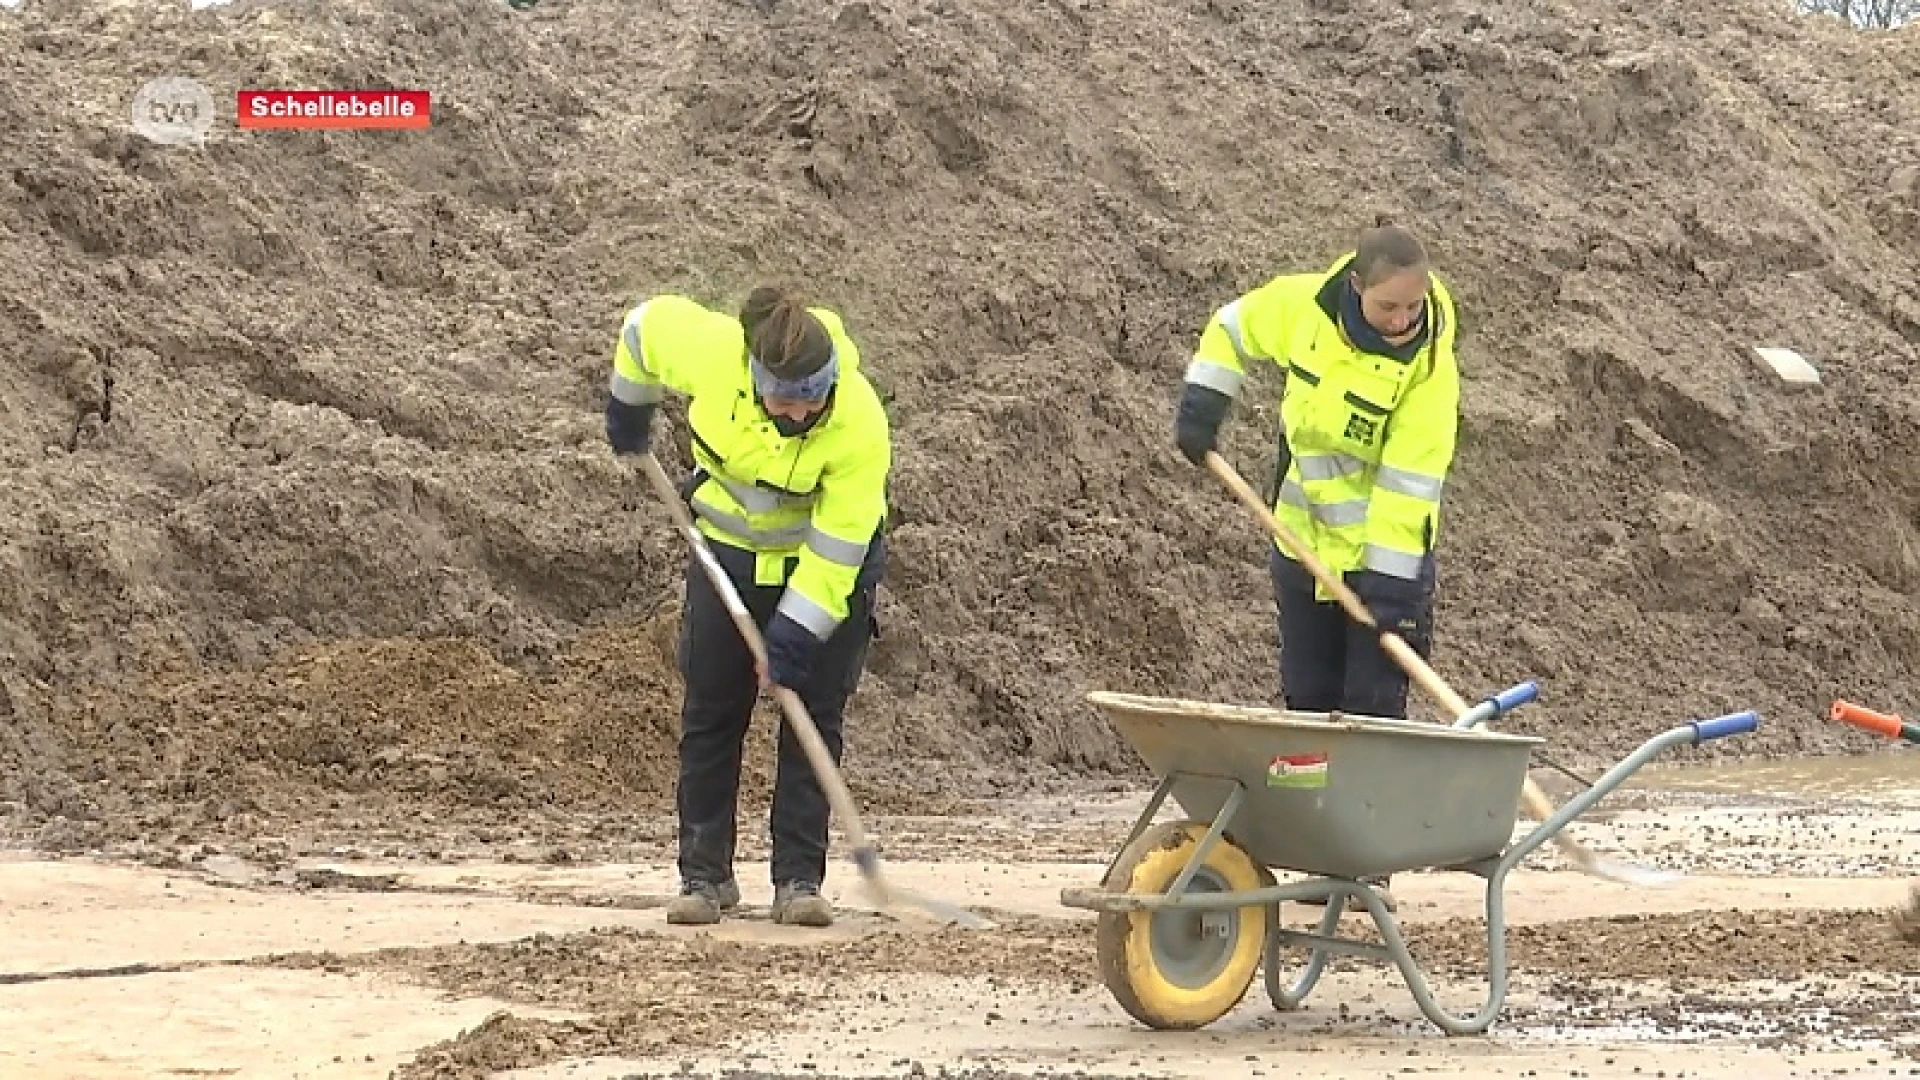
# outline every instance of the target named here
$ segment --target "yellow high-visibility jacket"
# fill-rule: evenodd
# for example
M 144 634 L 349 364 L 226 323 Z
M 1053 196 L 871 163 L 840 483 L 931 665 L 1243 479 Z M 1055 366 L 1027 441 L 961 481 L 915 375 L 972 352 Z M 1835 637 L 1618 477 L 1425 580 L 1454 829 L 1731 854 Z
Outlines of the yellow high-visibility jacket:
M 1455 311 L 1450 292 L 1435 274 L 1427 298 L 1428 337 L 1410 362 L 1363 351 L 1351 344 L 1338 323 L 1340 284 L 1354 257 L 1350 251 L 1324 272 L 1280 275 L 1226 304 L 1209 319 L 1184 380 L 1238 397 L 1250 358 L 1274 360 L 1286 374 L 1280 405 L 1283 434 L 1291 458 L 1275 502 L 1275 515 L 1336 574 L 1364 568 L 1403 579 L 1416 579 L 1438 533 L 1442 490 L 1455 454 L 1460 390 L 1455 354 Z
M 690 494 L 697 527 L 711 539 L 758 553 L 756 584 L 781 585 L 787 558 L 799 558 L 777 609 L 825 641 L 845 619 L 860 569 L 888 512 L 887 486 L 891 463 L 890 423 L 879 396 L 859 368 L 860 355 L 836 312 L 810 307 L 832 339 L 840 370 L 828 414 L 806 433 L 791 438 L 780 435 L 762 409 L 750 375 L 744 329 L 736 317 L 708 309 L 687 297 L 669 294 L 651 297 L 627 313 L 614 355 L 609 391 L 621 401 L 631 404 L 659 403 L 667 389 L 686 395 L 693 458 L 706 477 Z

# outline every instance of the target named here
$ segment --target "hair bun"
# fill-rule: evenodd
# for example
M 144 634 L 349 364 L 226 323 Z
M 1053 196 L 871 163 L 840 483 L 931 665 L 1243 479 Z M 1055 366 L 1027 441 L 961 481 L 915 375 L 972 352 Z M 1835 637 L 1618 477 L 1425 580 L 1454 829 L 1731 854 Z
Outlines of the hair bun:
M 750 344 L 755 338 L 759 327 L 776 312 L 793 307 L 793 300 L 784 288 L 773 285 L 759 285 L 750 292 L 740 311 L 739 319 Z

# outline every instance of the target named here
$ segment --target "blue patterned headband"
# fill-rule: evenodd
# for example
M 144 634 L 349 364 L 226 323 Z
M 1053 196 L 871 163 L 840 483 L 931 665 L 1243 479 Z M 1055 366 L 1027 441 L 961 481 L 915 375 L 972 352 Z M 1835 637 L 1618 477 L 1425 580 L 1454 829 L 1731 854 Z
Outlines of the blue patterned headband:
M 774 375 L 756 356 L 750 355 L 750 370 L 756 390 L 761 396 L 794 401 L 818 402 L 825 399 L 836 383 L 839 365 L 836 347 L 826 364 L 808 376 L 798 379 L 781 379 Z

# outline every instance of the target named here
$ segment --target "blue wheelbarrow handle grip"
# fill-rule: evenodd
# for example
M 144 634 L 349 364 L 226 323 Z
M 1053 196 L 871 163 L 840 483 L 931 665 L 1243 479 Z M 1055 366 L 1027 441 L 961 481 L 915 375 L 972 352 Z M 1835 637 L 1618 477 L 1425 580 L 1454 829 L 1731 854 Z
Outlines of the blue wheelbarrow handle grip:
M 1695 744 L 1731 736 L 1753 732 L 1759 725 L 1759 716 L 1755 710 L 1748 710 L 1692 723 Z
M 1534 681 L 1525 681 L 1498 693 L 1490 699 L 1494 705 L 1496 714 L 1503 714 L 1537 699 L 1539 688 Z
M 1538 687 L 1533 681 L 1526 681 L 1481 700 L 1456 720 L 1453 726 L 1458 729 L 1467 730 L 1475 728 L 1495 717 L 1534 700 L 1538 694 Z

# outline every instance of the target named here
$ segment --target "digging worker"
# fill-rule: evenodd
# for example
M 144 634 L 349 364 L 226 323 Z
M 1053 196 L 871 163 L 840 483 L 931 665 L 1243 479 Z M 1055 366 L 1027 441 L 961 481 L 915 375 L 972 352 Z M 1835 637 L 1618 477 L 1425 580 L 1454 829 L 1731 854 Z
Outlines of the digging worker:
M 1276 362 L 1286 374 L 1280 409 L 1282 432 L 1275 517 L 1362 598 L 1381 628 L 1399 634 L 1423 659 L 1430 654 L 1436 542 L 1442 488 L 1455 454 L 1459 394 L 1453 302 L 1419 239 L 1406 228 L 1387 225 L 1365 231 L 1356 247 L 1323 272 L 1279 275 L 1220 308 L 1207 323 L 1185 377 L 1176 420 L 1176 445 L 1191 462 L 1203 465 L 1253 357 Z M 1408 680 L 1371 631 L 1355 622 L 1276 540 L 1270 559 L 1281 641 L 1279 667 L 1284 701 L 1288 709 L 1405 718 Z
M 608 439 L 617 455 L 646 451 L 655 412 L 667 389 L 684 395 L 695 471 L 681 489 L 700 529 L 764 635 L 768 664 L 757 672 L 751 651 L 699 564 L 688 561 L 677 659 L 684 682 L 677 794 L 679 895 L 668 907 L 667 920 L 676 924 L 713 924 L 741 901 L 733 871 L 743 742 L 760 690 L 777 685 L 797 692 L 836 762 L 842 754 L 843 713 L 861 675 L 875 623 L 872 608 L 884 564 L 883 533 L 892 454 L 890 424 L 878 395 L 859 369 L 860 354 L 834 311 L 803 306 L 781 290 L 764 286 L 751 292 L 737 318 L 678 295 L 655 295 L 628 312 L 616 345 L 606 418 Z M 808 926 L 831 926 L 834 912 L 823 895 L 830 807 L 798 739 L 782 723 L 770 820 L 774 922 Z
M 1382 628 L 1398 633 L 1423 656 L 1428 656 L 1440 496 L 1455 450 L 1459 389 L 1454 353 L 1454 309 L 1447 289 L 1432 272 L 1422 243 L 1405 228 L 1386 226 L 1366 231 L 1357 247 L 1324 272 L 1280 275 L 1220 308 L 1209 321 L 1187 372 L 1176 421 L 1176 444 L 1190 461 L 1203 465 L 1252 358 L 1276 361 L 1287 374 L 1280 404 L 1283 474 L 1274 515 L 1365 602 Z M 1404 718 L 1408 678 L 1380 647 L 1374 633 L 1356 624 L 1276 540 L 1270 561 L 1279 615 L 1282 689 L 1287 708 Z

